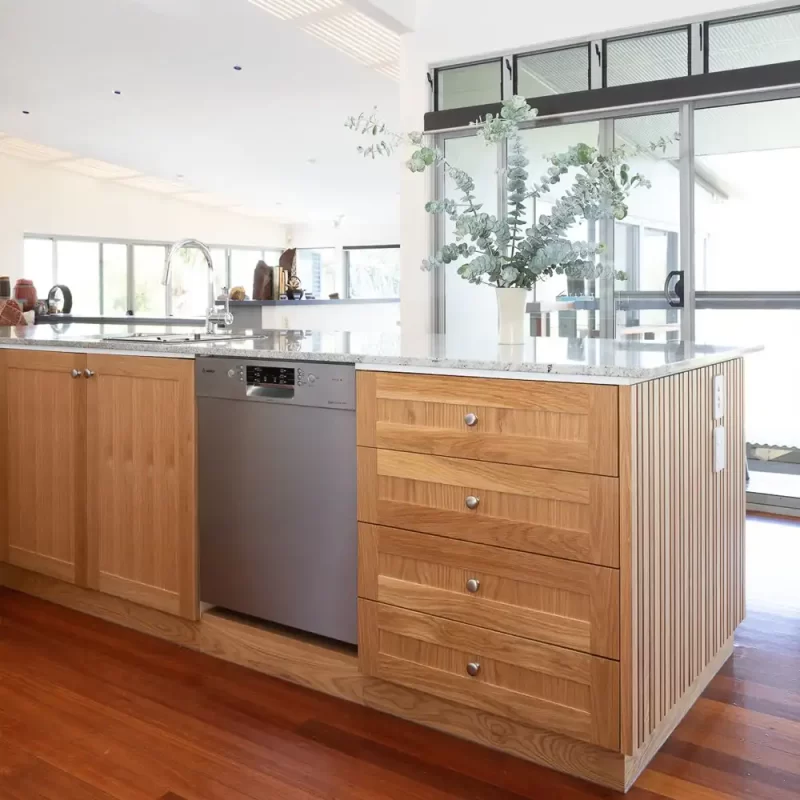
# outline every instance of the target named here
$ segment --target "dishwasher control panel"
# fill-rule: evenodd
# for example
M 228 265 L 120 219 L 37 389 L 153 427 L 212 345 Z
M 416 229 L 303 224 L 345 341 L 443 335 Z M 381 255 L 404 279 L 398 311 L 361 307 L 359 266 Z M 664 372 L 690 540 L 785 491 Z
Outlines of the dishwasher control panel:
M 196 395 L 202 397 L 280 403 L 351 410 L 355 410 L 355 365 L 306 362 L 264 361 L 209 357 L 197 357 L 196 362 Z

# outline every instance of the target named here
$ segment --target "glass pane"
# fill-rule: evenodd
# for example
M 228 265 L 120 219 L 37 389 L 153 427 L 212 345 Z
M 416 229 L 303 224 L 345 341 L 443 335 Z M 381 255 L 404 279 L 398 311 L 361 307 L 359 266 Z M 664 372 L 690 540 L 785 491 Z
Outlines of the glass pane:
M 599 327 L 594 281 L 569 279 L 564 275 L 554 275 L 536 284 L 531 298 L 538 304 L 533 321 L 533 329 L 540 335 L 578 337 L 598 335 Z M 545 174 L 550 166 L 548 158 L 551 154 L 565 152 L 572 146 L 583 143 L 593 147 L 598 146 L 600 125 L 598 121 L 524 130 L 521 134 L 531 164 L 527 168 L 531 177 L 529 184 Z M 529 202 L 526 218 L 528 223 L 551 213 L 554 203 L 561 198 L 572 184 L 575 175 L 574 171 L 567 175 L 544 196 Z M 570 241 L 590 241 L 595 234 L 586 220 L 580 219 L 565 234 Z
M 685 76 L 689 74 L 689 38 L 687 29 L 676 30 L 636 37 L 608 40 L 606 44 L 606 85 L 610 87 Z
M 800 12 L 795 11 L 747 19 L 715 23 L 710 23 L 708 31 L 708 70 L 712 72 L 800 60 Z
M 337 293 L 342 297 L 343 291 L 343 268 L 341 251 L 334 248 L 322 249 L 298 249 L 296 255 L 296 262 L 297 274 L 301 281 L 304 291 L 312 294 L 317 298 L 327 298 L 330 294 Z
M 133 250 L 134 284 L 134 313 L 146 316 L 166 316 L 166 293 L 165 288 L 162 284 L 162 278 L 164 269 L 165 247 L 158 245 L 134 245 Z
M 205 317 L 209 305 L 208 290 L 208 266 L 204 256 L 198 248 L 184 248 L 176 252 L 172 261 L 171 286 L 172 300 L 171 317 Z M 214 297 L 218 298 L 226 281 L 224 250 L 216 248 L 211 250 L 212 262 L 214 266 Z
M 263 256 L 263 251 L 259 249 L 232 249 L 230 266 L 231 274 L 231 287 L 243 287 L 248 297 L 252 296 L 255 269 L 258 262 Z M 278 262 L 277 257 L 266 261 L 269 266 L 277 266 Z
M 800 290 L 800 273 L 794 259 L 793 233 L 797 226 L 796 186 L 800 180 L 800 98 L 700 110 L 695 113 L 695 129 L 697 181 L 695 194 L 696 218 L 696 265 L 698 290 L 758 291 Z
M 797 412 L 798 380 L 800 373 L 800 360 L 797 349 L 797 333 L 800 328 L 800 310 L 698 310 L 695 315 L 697 341 L 730 344 L 764 344 L 765 350 L 746 357 L 745 406 L 745 430 L 751 469 L 757 469 L 761 466 L 785 473 L 800 474 L 800 416 Z
M 103 269 L 103 314 L 111 316 L 124 316 L 128 309 L 127 284 L 127 246 L 123 244 L 111 243 L 105 243 L 102 247 Z
M 55 282 L 53 271 L 53 241 L 49 239 L 40 239 L 24 238 L 24 260 L 23 271 L 24 277 L 33 281 L 39 297 L 46 298 L 48 292 Z
M 498 60 L 468 66 L 437 70 L 438 90 L 437 110 L 443 110 L 497 102 L 502 101 L 502 61 Z
M 99 242 L 56 241 L 58 283 L 65 285 L 70 289 L 73 300 L 72 315 L 100 315 L 100 275 Z
M 399 297 L 400 279 L 400 248 L 384 248 L 382 249 L 357 249 L 348 251 L 350 298 L 392 298 Z
M 494 341 L 497 335 L 497 314 L 494 288 L 484 285 L 475 285 L 457 275 L 457 268 L 462 264 L 458 261 L 447 265 L 444 269 L 445 332 L 448 342 Z M 476 201 L 483 204 L 481 211 L 490 214 L 497 214 L 497 152 L 495 148 L 486 146 L 483 141 L 473 134 L 466 136 L 446 139 L 444 148 L 447 161 L 457 168 L 465 170 L 474 180 Z M 445 196 L 459 202 L 462 197 L 449 176 L 445 183 Z M 445 219 L 444 243 L 454 242 L 454 223 Z
M 616 290 L 625 294 L 618 299 L 617 336 L 629 339 L 633 337 L 662 341 L 680 338 L 680 309 L 668 307 L 665 293 L 665 284 L 669 273 L 679 269 L 680 184 L 677 135 L 679 128 L 678 113 L 672 113 L 620 119 L 615 122 L 615 146 L 625 145 L 633 152 L 628 161 L 631 171 L 643 174 L 651 183 L 651 188 L 638 188 L 629 197 L 627 217 L 615 225 L 614 259 L 616 269 L 626 274 L 625 280 L 616 282 Z M 662 139 L 672 140 L 665 150 L 649 151 L 649 143 Z
M 586 46 L 557 50 L 524 56 L 517 58 L 517 93 L 525 97 L 534 97 L 580 91 L 589 89 L 589 48 Z

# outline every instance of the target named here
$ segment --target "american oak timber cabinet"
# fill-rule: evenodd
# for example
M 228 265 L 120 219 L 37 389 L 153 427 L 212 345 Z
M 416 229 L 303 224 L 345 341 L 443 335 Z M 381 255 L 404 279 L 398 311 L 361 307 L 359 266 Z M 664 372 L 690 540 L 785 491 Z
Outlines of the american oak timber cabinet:
M 741 357 L 643 382 L 622 385 L 371 371 L 357 373 L 359 647 L 357 653 L 199 608 L 196 572 L 195 422 L 193 373 L 191 360 L 46 352 L 0 350 L 0 489 L 5 508 L 0 533 L 0 583 L 390 713 L 619 790 L 627 790 L 732 651 L 733 632 L 744 616 L 744 507 L 743 363 Z M 713 431 L 724 425 L 726 464 L 714 471 Z M 714 419 L 712 392 L 718 374 L 727 384 L 722 418 Z

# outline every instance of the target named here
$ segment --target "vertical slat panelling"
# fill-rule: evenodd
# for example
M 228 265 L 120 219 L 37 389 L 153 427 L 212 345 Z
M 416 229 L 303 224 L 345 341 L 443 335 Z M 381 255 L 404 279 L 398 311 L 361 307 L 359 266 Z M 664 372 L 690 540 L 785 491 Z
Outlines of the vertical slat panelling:
M 677 704 L 734 631 L 744 614 L 744 488 L 743 365 L 739 360 L 641 384 L 631 390 L 632 423 L 631 488 L 633 495 L 630 520 L 631 535 L 629 568 L 636 572 L 630 579 L 632 674 L 629 682 L 636 695 L 624 713 L 630 715 L 630 744 L 637 749 L 645 745 L 673 706 Z M 715 424 L 726 425 L 726 468 L 714 473 L 713 437 Z M 722 374 L 726 380 L 726 406 L 722 420 L 713 420 L 713 376 Z

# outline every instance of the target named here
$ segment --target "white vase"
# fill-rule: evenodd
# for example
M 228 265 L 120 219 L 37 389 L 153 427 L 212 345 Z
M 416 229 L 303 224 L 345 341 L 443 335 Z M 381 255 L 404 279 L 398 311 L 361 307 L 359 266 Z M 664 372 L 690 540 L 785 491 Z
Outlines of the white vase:
M 498 344 L 520 344 L 524 342 L 525 332 L 525 312 L 528 290 L 524 288 L 506 288 L 496 287 L 498 322 Z

